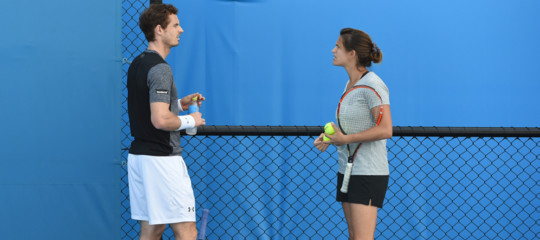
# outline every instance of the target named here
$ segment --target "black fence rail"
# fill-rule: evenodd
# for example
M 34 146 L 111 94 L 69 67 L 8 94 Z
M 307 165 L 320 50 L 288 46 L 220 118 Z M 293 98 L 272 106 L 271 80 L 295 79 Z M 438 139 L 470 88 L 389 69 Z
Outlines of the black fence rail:
M 539 137 L 540 132 L 540 128 L 536 127 L 447 127 L 405 127 L 395 126 L 393 129 L 393 136 L 409 136 L 413 137 L 417 136 L 434 137 Z M 318 136 L 323 130 L 323 126 L 204 126 L 199 129 L 199 135 L 234 135 L 257 136 L 270 136 L 274 135 L 283 136 Z
M 379 211 L 376 239 L 537 239 L 540 233 L 538 221 L 540 217 L 539 185 L 540 173 L 540 128 L 465 128 L 443 127 L 394 127 L 394 137 L 387 141 L 390 170 L 390 184 L 384 208 Z M 210 210 L 206 239 L 347 239 L 346 223 L 339 204 L 335 200 L 337 162 L 335 148 L 331 147 L 325 152 L 320 152 L 313 147 L 313 139 L 323 131 L 321 126 L 206 126 L 199 129 L 197 136 L 182 136 L 183 154 L 191 176 L 196 198 L 198 217 L 205 208 Z M 123 239 L 138 239 L 138 223 L 130 219 L 126 168 L 123 167 L 123 192 L 125 196 L 123 203 Z M 169 228 L 163 239 L 174 239 Z

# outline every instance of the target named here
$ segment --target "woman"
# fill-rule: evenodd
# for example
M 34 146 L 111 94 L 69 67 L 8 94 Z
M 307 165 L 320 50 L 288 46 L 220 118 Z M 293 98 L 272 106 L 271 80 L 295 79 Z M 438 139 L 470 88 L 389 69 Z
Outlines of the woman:
M 341 30 L 340 35 L 333 50 L 333 65 L 344 67 L 349 77 L 344 94 L 338 106 L 337 118 L 339 127 L 332 123 L 335 130 L 334 135 L 322 134 L 314 141 L 314 145 L 321 151 L 325 151 L 331 143 L 337 146 L 339 162 L 337 192 L 337 201 L 342 202 L 343 211 L 347 221 L 350 239 L 374 239 L 378 208 L 382 208 L 388 184 L 389 174 L 386 144 L 386 139 L 392 138 L 392 123 L 389 104 L 389 96 L 388 89 L 382 80 L 374 73 L 367 70 L 372 63 L 378 63 L 382 61 L 382 52 L 366 33 L 356 29 L 346 28 Z M 347 163 L 349 156 L 354 159 L 350 180 L 347 193 L 340 192 Z M 329 137 L 330 141 L 323 141 L 323 136 Z M 378 118 L 382 113 L 382 118 Z

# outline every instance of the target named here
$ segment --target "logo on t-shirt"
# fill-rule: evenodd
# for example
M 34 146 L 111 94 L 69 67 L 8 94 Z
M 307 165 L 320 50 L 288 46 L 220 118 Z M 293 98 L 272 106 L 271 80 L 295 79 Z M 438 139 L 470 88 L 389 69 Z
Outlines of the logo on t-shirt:
M 157 89 L 156 92 L 156 94 L 168 94 L 168 90 L 164 89 L 166 90 L 162 89 Z

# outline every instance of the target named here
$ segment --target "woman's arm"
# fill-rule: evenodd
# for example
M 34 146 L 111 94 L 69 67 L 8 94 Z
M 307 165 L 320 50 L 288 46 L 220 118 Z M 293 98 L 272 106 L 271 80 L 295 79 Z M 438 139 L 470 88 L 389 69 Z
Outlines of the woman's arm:
M 344 135 L 334 123 L 332 123 L 335 130 L 335 135 L 325 135 L 332 140 L 329 142 L 331 142 L 338 146 L 339 146 L 351 143 L 360 142 L 358 143 L 376 141 L 378 140 L 391 138 L 393 133 L 392 121 L 391 116 L 390 105 L 383 105 L 383 115 L 380 124 L 366 130 L 362 132 L 357 133 L 348 135 Z M 379 115 L 379 110 L 380 106 L 371 109 L 372 115 L 377 122 Z

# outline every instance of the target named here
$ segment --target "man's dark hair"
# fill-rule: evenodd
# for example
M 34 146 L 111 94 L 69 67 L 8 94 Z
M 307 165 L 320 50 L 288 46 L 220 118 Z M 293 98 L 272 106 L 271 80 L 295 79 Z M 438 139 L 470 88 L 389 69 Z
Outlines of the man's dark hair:
M 155 35 L 154 30 L 157 25 L 159 25 L 163 28 L 166 28 L 169 23 L 169 15 L 177 15 L 178 9 L 170 4 L 152 4 L 140 15 L 139 22 L 139 26 L 142 31 L 145 35 L 148 42 L 155 41 Z

